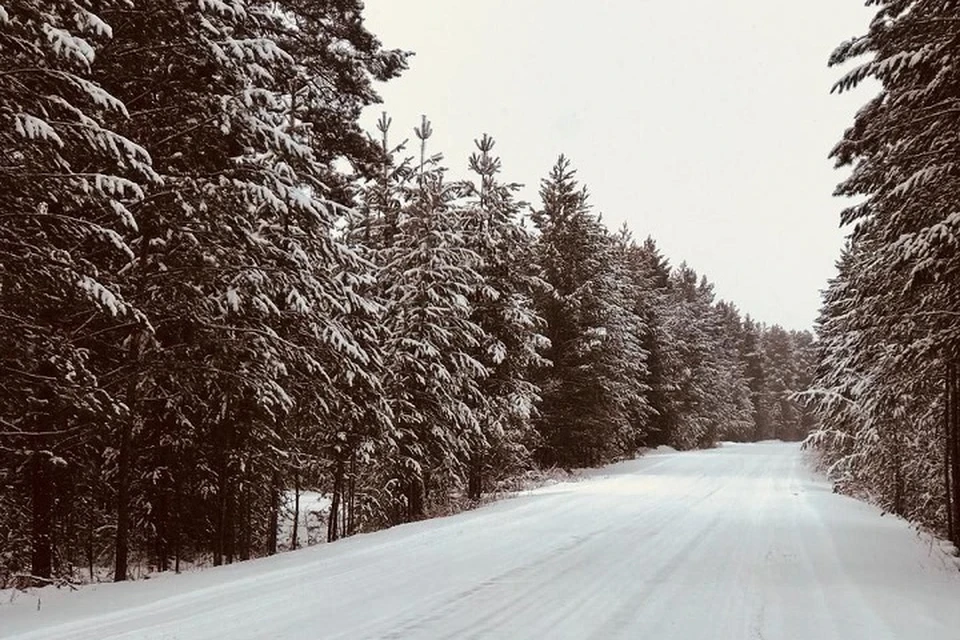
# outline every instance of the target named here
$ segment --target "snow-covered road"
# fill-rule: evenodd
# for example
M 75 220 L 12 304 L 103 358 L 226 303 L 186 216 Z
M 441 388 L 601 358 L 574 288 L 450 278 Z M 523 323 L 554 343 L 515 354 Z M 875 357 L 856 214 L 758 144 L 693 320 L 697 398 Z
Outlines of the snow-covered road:
M 557 485 L 451 518 L 419 523 L 263 560 L 127 585 L 102 585 L 75 593 L 43 594 L 38 612 L 36 594 L 0 604 L 0 637 L 59 639 L 159 639 L 506 638 L 642 638 L 676 640 L 886 640 L 957 640 L 960 636 L 960 574 L 949 557 L 902 522 L 869 506 L 832 493 L 827 484 L 812 478 L 796 445 L 729 445 L 707 452 L 654 455 L 606 469 L 581 482 Z

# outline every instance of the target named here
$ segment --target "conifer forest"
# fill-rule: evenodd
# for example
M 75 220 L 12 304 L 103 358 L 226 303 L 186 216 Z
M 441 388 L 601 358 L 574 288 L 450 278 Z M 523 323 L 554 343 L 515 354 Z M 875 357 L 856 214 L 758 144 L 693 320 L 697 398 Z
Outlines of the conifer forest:
M 958 71 L 952 56 L 960 31 L 957 2 L 870 2 L 878 8 L 866 34 L 843 43 L 829 59 L 834 67 L 859 59 L 861 63 L 842 75 L 833 90 L 842 93 L 872 81 L 879 93 L 864 105 L 831 154 L 838 166 L 849 168 L 849 175 L 837 188 L 837 195 L 852 197 L 854 203 L 843 211 L 842 222 L 851 232 L 826 291 L 817 328 L 818 340 L 816 373 L 809 392 L 821 422 L 807 441 L 819 451 L 838 489 L 871 500 L 887 510 L 960 543 L 960 380 L 957 367 L 960 354 L 960 251 L 958 247 L 960 216 L 955 207 L 958 176 L 956 172 Z
M 576 172 L 576 158 L 561 157 L 540 176 L 537 202 L 521 202 L 519 185 L 538 176 L 504 176 L 495 142 L 480 122 L 470 158 L 442 158 L 429 120 L 396 123 L 386 110 L 374 132 L 359 126 L 360 113 L 379 102 L 376 85 L 404 74 L 412 54 L 385 46 L 365 27 L 361 0 L 11 0 L 0 3 L 0 587 L 116 580 L 189 566 L 228 564 L 304 545 L 305 532 L 281 527 L 303 491 L 319 492 L 330 500 L 323 538 L 331 540 L 467 509 L 537 473 L 603 465 L 663 444 L 681 450 L 713 448 L 719 441 L 803 440 L 822 451 L 841 490 L 872 494 L 890 510 L 940 530 L 960 526 L 960 451 L 956 268 L 955 65 L 948 54 L 960 28 L 952 3 L 886 2 L 868 35 L 838 49 L 834 62 L 871 52 L 877 59 L 841 80 L 840 89 L 874 76 L 884 85 L 833 151 L 838 163 L 855 167 L 839 191 L 867 197 L 843 215 L 854 231 L 826 296 L 817 336 L 759 322 L 716 295 L 709 278 L 665 256 L 643 229 L 608 229 Z M 473 178 L 452 179 L 447 166 L 467 164 Z

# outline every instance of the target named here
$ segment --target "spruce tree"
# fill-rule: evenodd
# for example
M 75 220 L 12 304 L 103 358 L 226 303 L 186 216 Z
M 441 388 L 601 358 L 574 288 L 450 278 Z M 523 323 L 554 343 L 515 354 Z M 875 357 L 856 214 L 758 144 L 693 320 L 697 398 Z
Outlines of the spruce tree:
M 848 91 L 870 78 L 880 83 L 881 92 L 861 109 L 832 154 L 839 165 L 852 167 L 851 175 L 838 186 L 837 194 L 857 197 L 859 202 L 843 211 L 842 223 L 854 226 L 839 274 L 826 294 L 820 328 L 820 360 L 811 395 L 818 397 L 823 426 L 810 440 L 822 449 L 840 488 L 869 491 L 884 507 L 948 532 L 958 540 L 960 473 L 956 403 L 957 316 L 960 293 L 956 288 L 958 219 L 953 209 L 957 182 L 953 158 L 958 136 L 951 108 L 959 77 L 951 54 L 958 31 L 955 3 L 881 2 L 866 34 L 841 44 L 830 59 L 831 65 L 858 63 L 836 83 L 836 91 Z
M 3 492 L 0 518 L 12 518 L 19 532 L 32 527 L 29 544 L 19 548 L 31 549 L 30 574 L 41 580 L 50 578 L 54 570 L 53 538 L 57 511 L 66 511 L 64 490 L 75 480 L 88 451 L 82 443 L 126 412 L 121 394 L 104 387 L 91 360 L 88 343 L 102 326 L 150 327 L 147 318 L 121 294 L 115 275 L 129 264 L 134 255 L 124 235 L 138 227 L 128 207 L 144 197 L 143 185 L 160 182 L 144 149 L 110 125 L 128 117 L 126 106 L 92 77 L 91 69 L 110 42 L 113 30 L 101 15 L 113 5 L 105 2 L 100 16 L 72 1 L 20 2 L 0 11 L 0 117 L 4 124 L 0 139 L 0 320 L 0 454 L 4 485 L 15 490 Z M 22 570 L 25 559 L 17 555 L 8 570 Z
M 485 333 L 474 357 L 490 371 L 480 384 L 479 405 L 475 407 L 480 430 L 469 443 L 468 496 L 477 501 L 492 481 L 519 473 L 530 465 L 532 452 L 536 446 L 536 434 L 533 428 L 541 393 L 533 380 L 538 370 L 549 364 L 540 356 L 548 343 L 541 333 L 543 322 L 535 310 L 533 300 L 541 285 L 534 266 L 532 237 L 521 225 L 522 204 L 514 198 L 519 185 L 499 183 L 500 160 L 492 154 L 495 141 L 486 135 L 475 141 L 477 151 L 469 158 L 469 166 L 477 180 L 467 185 L 468 199 L 460 212 L 467 244 L 479 258 L 477 271 L 483 283 L 474 290 L 472 319 Z
M 568 160 L 561 156 L 541 185 L 541 207 L 533 212 L 533 220 L 539 231 L 538 260 L 550 290 L 538 297 L 551 346 L 546 355 L 553 365 L 540 379 L 543 401 L 538 427 L 544 442 L 538 455 L 542 463 L 568 467 L 598 464 L 632 453 L 637 441 L 637 417 L 647 413 L 645 353 L 640 342 L 642 319 L 631 312 L 620 278 L 617 243 L 590 209 L 586 190 L 578 185 Z
M 481 435 L 476 407 L 480 400 L 480 383 L 489 370 L 474 356 L 487 337 L 473 319 L 471 300 L 482 283 L 478 273 L 479 257 L 466 243 L 455 205 L 462 187 L 445 181 L 439 157 L 427 155 L 427 142 L 433 133 L 426 117 L 415 132 L 420 144 L 419 162 L 412 181 L 404 186 L 403 207 L 398 213 L 395 232 L 385 251 L 383 269 L 386 333 L 384 348 L 389 376 L 386 383 L 393 407 L 395 438 L 389 487 L 394 506 L 388 517 L 393 523 L 422 519 L 429 509 L 432 494 L 442 503 L 446 501 L 445 492 L 463 482 L 470 441 Z

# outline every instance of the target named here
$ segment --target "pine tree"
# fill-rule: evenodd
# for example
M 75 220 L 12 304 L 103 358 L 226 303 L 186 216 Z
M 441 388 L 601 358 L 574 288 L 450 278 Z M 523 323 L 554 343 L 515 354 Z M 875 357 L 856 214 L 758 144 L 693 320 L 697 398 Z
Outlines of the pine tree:
M 841 489 L 870 491 L 884 507 L 951 533 L 957 540 L 958 503 L 950 497 L 960 494 L 957 413 L 953 410 L 956 388 L 958 293 L 956 289 L 958 218 L 953 209 L 957 185 L 953 157 L 957 140 L 952 108 L 959 75 L 950 53 L 957 34 L 956 3 L 880 2 L 867 34 L 842 44 L 831 57 L 832 66 L 867 57 L 837 83 L 836 90 L 847 91 L 869 78 L 879 81 L 882 91 L 862 109 L 832 154 L 838 164 L 852 166 L 852 174 L 836 189 L 839 195 L 859 196 L 859 203 L 842 212 L 842 223 L 855 226 L 839 274 L 827 293 L 820 329 L 820 363 L 811 394 L 819 397 L 823 426 L 810 440 L 823 450 Z
M 751 391 L 747 364 L 742 357 L 742 347 L 744 336 L 744 323 L 736 306 L 731 303 L 720 301 L 714 306 L 719 322 L 718 360 L 720 375 L 720 384 L 728 413 L 720 426 L 718 435 L 721 439 L 740 441 L 751 440 L 755 430 L 755 409 Z
M 648 384 L 650 388 L 648 399 L 652 412 L 649 422 L 646 445 L 654 447 L 671 443 L 678 428 L 676 411 L 670 398 L 676 386 L 669 373 L 678 370 L 674 363 L 679 354 L 665 323 L 669 316 L 671 266 L 658 249 L 653 238 L 647 237 L 642 245 L 637 248 L 637 256 L 644 281 L 649 284 L 649 300 L 644 315 L 647 330 L 644 336 L 643 347 L 648 354 Z
M 717 424 L 714 412 L 713 377 L 717 374 L 711 355 L 714 348 L 709 320 L 709 308 L 713 294 L 700 288 L 698 274 L 683 262 L 670 276 L 670 296 L 667 314 L 664 325 L 676 354 L 671 363 L 673 368 L 667 372 L 673 386 L 668 400 L 676 420 L 676 428 L 669 444 L 682 450 L 712 445 L 716 441 Z
M 51 528 L 71 565 L 83 547 L 93 570 L 91 549 L 105 543 L 98 531 L 115 531 L 115 578 L 126 578 L 130 561 L 148 557 L 162 571 L 185 555 L 212 553 L 216 564 L 275 549 L 279 498 L 290 480 L 344 486 L 344 470 L 365 454 L 387 419 L 381 384 L 377 307 L 360 293 L 374 277 L 369 264 L 344 244 L 335 229 L 343 212 L 333 201 L 350 201 L 350 179 L 333 170 L 339 159 L 363 168 L 374 148 L 359 135 L 359 109 L 377 100 L 371 82 L 391 78 L 405 67 L 406 53 L 385 50 L 362 25 L 359 3 L 160 2 L 99 2 L 97 16 L 73 2 L 22 4 L 0 14 L 5 42 L 1 83 L 13 83 L 0 102 L 11 123 L 3 137 L 7 187 L 0 197 L 0 214 L 18 221 L 0 231 L 4 339 L 16 341 L 2 355 L 16 360 L 2 374 L 25 378 L 17 393 L 0 393 L 0 414 L 16 439 L 19 458 L 3 458 L 1 483 L 11 483 L 6 471 L 31 467 L 35 494 L 0 507 L 0 520 L 15 522 L 9 536 L 23 536 L 26 518 L 38 525 L 36 575 L 50 575 Z M 63 432 L 71 446 L 21 447 L 42 434 L 25 421 L 33 419 L 52 435 Z M 50 285 L 29 308 L 23 291 L 44 282 Z M 81 523 L 71 505 L 83 505 L 91 520 Z
M 742 338 L 739 345 L 741 362 L 744 366 L 744 374 L 749 389 L 752 408 L 753 431 L 750 438 L 754 441 L 760 441 L 773 437 L 773 431 L 770 421 L 770 415 L 765 392 L 766 386 L 766 374 L 761 343 L 763 331 L 763 327 L 747 316 L 744 322 Z
M 415 521 L 427 515 L 432 493 L 443 503 L 446 491 L 462 482 L 471 439 L 480 435 L 480 426 L 475 408 L 480 400 L 480 382 L 489 372 L 474 355 L 487 336 L 472 318 L 473 310 L 470 301 L 482 283 L 478 273 L 479 257 L 466 243 L 454 204 L 461 191 L 457 184 L 445 182 L 439 156 L 427 156 L 427 141 L 433 133 L 426 117 L 415 132 L 420 143 L 420 158 L 412 184 L 404 185 L 403 206 L 398 215 L 395 230 L 385 251 L 382 275 L 386 305 L 386 334 L 384 347 L 389 375 L 387 386 L 393 407 L 395 438 L 390 488 L 395 507 L 387 517 L 393 522 Z
M 632 314 L 620 278 L 617 244 L 590 209 L 586 190 L 578 186 L 568 160 L 562 155 L 540 187 L 542 205 L 532 216 L 541 235 L 538 241 L 538 260 L 551 290 L 539 298 L 540 311 L 545 319 L 551 346 L 546 355 L 553 365 L 540 380 L 543 399 L 539 428 L 544 443 L 538 455 L 543 463 L 570 466 L 598 464 L 632 452 L 639 438 L 636 432 L 638 418 L 647 412 L 645 354 L 639 339 L 642 319 Z
M 474 291 L 472 320 L 484 331 L 484 340 L 474 355 L 490 373 L 480 384 L 479 404 L 476 408 L 480 430 L 469 444 L 468 497 L 477 501 L 492 481 L 513 475 L 529 467 L 537 439 L 533 425 L 540 392 L 532 380 L 536 372 L 548 364 L 540 355 L 546 347 L 546 338 L 539 333 L 543 323 L 533 305 L 534 295 L 541 287 L 534 265 L 532 237 L 521 225 L 522 204 L 514 199 L 520 185 L 499 183 L 500 159 L 492 155 L 494 140 L 486 135 L 475 141 L 477 151 L 469 158 L 469 166 L 478 181 L 467 185 L 470 199 L 460 212 L 467 244 L 479 258 L 478 273 L 483 283 Z
M 19 520 L 18 531 L 29 526 L 22 519 L 30 517 L 31 576 L 49 580 L 54 570 L 53 533 L 66 489 L 83 458 L 82 442 L 99 427 L 119 418 L 124 409 L 121 396 L 105 388 L 92 366 L 86 344 L 98 326 L 150 326 L 146 318 L 122 296 L 112 275 L 130 262 L 133 253 L 123 234 L 137 226 L 127 206 L 143 197 L 142 184 L 159 182 L 145 150 L 109 125 L 128 116 L 124 104 L 91 77 L 91 68 L 113 33 L 105 19 L 72 1 L 21 2 L 0 11 L 0 118 L 5 123 L 0 138 L 0 217 L 0 389 L 0 462 L 7 486 L 21 485 L 15 476 L 26 475 L 28 485 L 4 496 L 29 495 L 29 507 L 22 501 L 2 499 L 0 518 Z M 23 559 L 15 556 L 7 570 L 19 570 Z
M 799 429 L 799 416 L 788 396 L 794 386 L 793 374 L 790 370 L 792 355 L 792 347 L 789 334 L 777 325 L 766 329 L 763 338 L 763 347 L 765 363 L 766 400 L 774 430 L 774 437 L 787 440 L 796 439 Z

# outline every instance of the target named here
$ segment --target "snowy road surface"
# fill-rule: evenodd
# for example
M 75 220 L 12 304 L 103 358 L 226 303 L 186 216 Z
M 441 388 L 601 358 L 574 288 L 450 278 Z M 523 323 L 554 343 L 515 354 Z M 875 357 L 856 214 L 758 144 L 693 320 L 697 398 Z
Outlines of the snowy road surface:
M 655 455 L 609 468 L 582 482 L 556 485 L 456 517 L 414 524 L 277 557 L 190 574 L 125 585 L 103 585 L 73 593 L 43 593 L 38 612 L 36 594 L 0 603 L 0 637 L 58 639 L 162 639 L 505 638 L 623 638 L 669 640 L 886 640 L 957 640 L 960 636 L 960 573 L 938 546 L 915 534 L 905 523 L 851 499 L 832 494 L 827 484 L 811 478 L 796 444 L 729 445 L 707 452 Z

